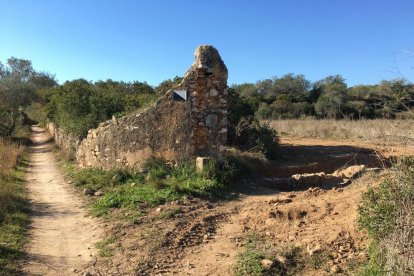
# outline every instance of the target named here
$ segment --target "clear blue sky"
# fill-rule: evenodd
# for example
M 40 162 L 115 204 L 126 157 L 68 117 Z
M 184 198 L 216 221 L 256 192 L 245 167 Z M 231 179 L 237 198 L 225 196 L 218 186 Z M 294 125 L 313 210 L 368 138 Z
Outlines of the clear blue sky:
M 229 70 L 229 84 L 251 82 L 288 73 L 303 74 L 312 82 L 333 74 L 341 74 L 347 81 L 349 85 L 377 83 L 383 79 L 390 79 L 398 77 L 395 65 L 410 79 L 414 81 L 414 1 L 410 0 L 263 0 L 211 0 L 205 1 L 183 0 L 129 0 L 0 0 L 0 59 L 3 63 L 11 56 L 32 60 L 35 68 L 53 73 L 60 82 L 81 77 L 90 80 L 109 79 L 130 81 L 134 80 L 143 81 L 155 85 L 165 79 L 183 74 L 192 63 L 194 50 L 198 44 L 212 44 L 218 49 Z

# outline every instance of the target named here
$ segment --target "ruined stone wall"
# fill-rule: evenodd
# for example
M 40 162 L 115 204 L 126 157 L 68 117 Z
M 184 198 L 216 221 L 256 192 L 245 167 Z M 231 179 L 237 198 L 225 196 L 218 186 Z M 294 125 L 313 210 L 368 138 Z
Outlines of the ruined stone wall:
M 195 60 L 192 66 L 185 75 L 181 84 L 169 91 L 151 106 L 143 111 L 120 118 L 101 123 L 98 128 L 89 130 L 87 137 L 82 141 L 77 149 L 76 159 L 82 167 L 97 167 L 107 169 L 118 167 L 129 167 L 139 169 L 143 161 L 151 156 L 164 158 L 173 162 L 179 162 L 191 159 L 197 156 L 207 156 L 220 157 L 223 149 L 227 142 L 227 70 L 217 50 L 211 46 L 199 46 L 195 52 Z M 174 91 L 186 91 L 187 98 L 180 101 L 175 100 Z
M 176 102 L 172 101 L 172 93 L 171 91 L 157 101 L 154 105 L 142 112 L 130 115 L 103 123 L 96 129 L 90 130 L 86 138 L 82 142 L 77 152 L 77 160 L 82 167 L 86 167 L 90 166 L 108 169 L 116 167 L 128 167 L 139 168 L 144 160 L 152 156 L 178 161 L 189 158 L 190 150 L 190 143 L 192 135 L 190 109 L 190 102 Z
M 67 152 L 75 154 L 81 142 L 80 138 L 69 133 L 60 128 L 55 124 L 51 122 L 50 122 L 48 123 L 47 123 L 46 127 L 48 131 L 54 139 L 55 143 L 61 148 Z

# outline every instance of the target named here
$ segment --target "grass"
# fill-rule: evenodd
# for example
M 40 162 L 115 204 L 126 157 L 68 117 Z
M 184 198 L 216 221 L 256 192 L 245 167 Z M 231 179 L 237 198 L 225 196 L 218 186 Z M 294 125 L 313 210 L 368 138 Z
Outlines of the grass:
M 26 231 L 29 220 L 29 205 L 26 193 L 25 186 L 24 173 L 22 169 L 15 166 L 22 160 L 24 147 L 13 142 L 0 139 L 0 275 L 21 275 L 19 262 L 24 255 L 23 249 L 27 240 L 26 235 Z
M 182 209 L 179 207 L 177 207 L 170 210 L 160 212 L 159 217 L 161 219 L 162 219 L 166 220 L 171 219 L 175 217 L 175 215 L 182 213 Z
M 289 247 L 279 248 L 269 244 L 266 240 L 261 240 L 256 234 L 249 234 L 246 241 L 245 251 L 238 256 L 235 270 L 235 274 L 239 276 L 256 275 L 254 276 L 277 275 L 300 275 L 308 264 L 309 258 L 304 253 L 302 248 L 294 246 Z M 265 259 L 269 260 L 273 262 L 273 264 L 270 268 L 263 266 L 262 261 Z M 285 259 L 283 263 L 280 261 L 281 257 Z
M 301 138 L 317 138 L 322 139 L 326 138 L 339 139 L 351 139 L 373 143 L 378 143 L 390 145 L 414 145 L 414 132 L 412 127 L 414 120 L 388 120 L 384 119 L 366 120 L 342 120 L 324 119 L 318 120 L 310 118 L 304 119 L 280 120 L 274 120 L 269 122 L 270 126 L 278 131 L 281 136 L 289 136 Z
M 8 140 L 0 138 L 0 176 L 6 176 L 10 174 L 13 168 L 17 167 L 16 166 L 21 160 L 23 156 L 24 146 L 20 144 L 12 142 L 11 140 Z
M 215 198 L 224 196 L 227 192 L 228 184 L 235 179 L 241 170 L 238 170 L 237 164 L 232 161 L 226 161 L 221 164 L 214 163 L 202 172 L 196 172 L 194 164 L 185 164 L 175 167 L 171 166 L 161 159 L 151 159 L 146 162 L 141 173 L 125 170 L 112 170 L 106 171 L 99 169 L 92 168 L 84 169 L 78 169 L 72 164 L 67 164 L 66 169 L 75 186 L 82 188 L 87 188 L 104 191 L 104 195 L 100 198 L 94 201 L 92 205 L 92 212 L 97 216 L 107 215 L 113 209 L 125 208 L 138 211 L 143 208 L 152 207 L 187 196 L 192 196 L 206 198 Z
M 96 243 L 96 247 L 99 251 L 99 255 L 102 257 L 111 257 L 113 254 L 116 238 L 112 235 L 100 242 Z

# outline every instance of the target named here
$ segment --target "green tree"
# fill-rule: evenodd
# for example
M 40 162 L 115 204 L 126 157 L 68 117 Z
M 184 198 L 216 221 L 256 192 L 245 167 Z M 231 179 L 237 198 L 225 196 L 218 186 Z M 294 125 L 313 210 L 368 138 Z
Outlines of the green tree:
M 259 89 L 255 84 L 251 83 L 241 83 L 243 84 L 232 85 L 231 88 L 235 90 L 236 93 L 242 97 L 254 97 L 258 96 L 259 90 Z M 262 93 L 262 91 L 259 92 Z
M 2 119 L 0 122 L 0 134 L 11 136 L 13 132 L 18 125 L 24 118 L 23 113 L 24 109 L 37 99 L 36 90 L 48 85 L 54 82 L 53 78 L 45 73 L 38 73 L 33 69 L 31 61 L 12 57 L 13 58 L 8 59 L 6 65 L 0 64 L 0 114 Z
M 347 112 L 348 107 L 347 104 L 348 99 L 347 90 L 347 86 L 344 79 L 339 75 L 334 76 L 330 76 L 316 83 L 316 87 L 322 92 L 315 105 L 315 110 L 316 114 L 322 117 L 331 118 L 340 118 L 344 117 Z
M 280 78 L 274 80 L 273 90 L 276 95 L 285 94 L 291 95 L 294 98 L 299 99 L 305 97 L 310 87 L 310 82 L 306 79 L 304 75 L 295 75 L 292 73 L 284 75 Z

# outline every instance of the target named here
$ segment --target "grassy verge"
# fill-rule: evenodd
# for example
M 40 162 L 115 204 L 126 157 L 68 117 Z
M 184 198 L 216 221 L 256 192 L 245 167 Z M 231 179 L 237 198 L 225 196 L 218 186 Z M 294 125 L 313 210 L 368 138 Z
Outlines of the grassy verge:
M 106 171 L 92 168 L 86 169 L 78 169 L 72 164 L 65 165 L 68 174 L 72 180 L 75 186 L 84 189 L 88 189 L 92 192 L 98 191 L 104 195 L 93 201 L 92 206 L 93 213 L 97 216 L 107 215 L 111 210 L 123 208 L 127 208 L 138 212 L 142 209 L 155 206 L 187 196 L 207 198 L 216 198 L 225 196 L 228 190 L 229 185 L 244 172 L 238 163 L 232 159 L 228 159 L 221 163 L 211 162 L 203 172 L 197 172 L 193 164 L 185 164 L 175 167 L 168 164 L 163 159 L 148 159 L 145 164 L 141 173 L 125 170 L 112 170 Z
M 359 209 L 359 223 L 362 229 L 365 229 L 372 241 L 369 252 L 370 257 L 368 263 L 362 270 L 362 275 L 410 275 L 414 274 L 414 186 L 414 157 L 407 157 L 396 161 L 393 167 L 393 174 L 376 188 L 370 188 L 368 192 L 364 194 Z
M 20 267 L 19 262 L 24 255 L 23 248 L 27 240 L 26 233 L 27 226 L 29 222 L 29 204 L 26 195 L 24 175 L 22 168 L 16 168 L 16 164 L 20 163 L 24 167 L 24 161 L 20 162 L 23 158 L 23 147 L 14 143 L 0 139 L 0 160 L 1 164 L 0 169 L 0 275 L 20 275 Z

